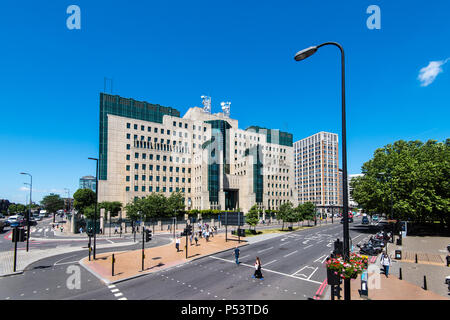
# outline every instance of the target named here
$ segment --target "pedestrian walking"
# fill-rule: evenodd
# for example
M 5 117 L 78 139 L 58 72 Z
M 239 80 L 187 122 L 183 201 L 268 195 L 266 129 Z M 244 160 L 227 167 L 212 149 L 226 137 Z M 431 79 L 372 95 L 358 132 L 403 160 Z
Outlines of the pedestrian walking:
M 176 239 L 176 246 L 177 252 L 181 251 L 179 249 L 180 243 L 180 239 L 178 236 Z
M 114 234 L 117 234 L 118 232 L 118 228 L 116 225 L 115 228 Z
M 190 245 L 192 246 L 193 239 L 193 235 L 192 232 L 189 238 L 190 240 Z
M 198 239 L 196 235 L 194 239 L 195 241 L 197 247 L 198 245 Z
M 237 265 L 239 265 L 240 264 L 239 259 L 240 250 L 236 244 L 236 246 L 234 250 L 235 260 Z
M 261 262 L 259 258 L 260 257 L 256 257 L 256 260 L 254 265 L 255 269 L 254 275 L 251 277 L 259 279 L 264 280 L 261 270 Z
M 205 230 L 205 237 L 207 242 L 209 242 L 209 231 L 207 230 Z
M 383 267 L 384 271 L 384 273 L 388 279 L 388 277 L 390 264 L 391 262 L 390 258 L 387 253 L 388 252 L 384 252 L 381 257 L 381 263 Z
M 81 226 L 79 229 L 80 234 L 83 233 L 83 228 Z

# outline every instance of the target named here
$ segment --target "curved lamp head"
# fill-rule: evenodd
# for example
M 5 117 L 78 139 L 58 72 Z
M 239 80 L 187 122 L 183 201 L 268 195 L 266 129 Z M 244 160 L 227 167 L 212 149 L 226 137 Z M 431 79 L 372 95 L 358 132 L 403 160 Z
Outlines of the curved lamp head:
M 296 53 L 295 57 L 293 58 L 297 61 L 300 61 L 305 59 L 312 55 L 317 51 L 318 47 L 317 46 L 313 46 L 308 48 L 307 48 L 300 51 Z

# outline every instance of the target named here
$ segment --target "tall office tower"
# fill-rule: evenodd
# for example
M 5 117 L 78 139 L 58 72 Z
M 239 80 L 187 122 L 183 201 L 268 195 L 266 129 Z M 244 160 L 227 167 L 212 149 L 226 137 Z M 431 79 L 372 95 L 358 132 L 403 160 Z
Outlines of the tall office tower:
M 182 192 L 185 196 L 186 209 L 240 209 L 245 213 L 255 204 L 262 209 L 278 209 L 280 205 L 288 201 L 294 201 L 293 137 L 290 133 L 254 126 L 239 130 L 238 120 L 230 118 L 230 102 L 222 102 L 222 112 L 211 113 L 211 97 L 202 96 L 204 108 L 194 107 L 189 109 L 182 118 L 178 110 L 122 97 L 100 93 L 100 148 L 99 171 L 99 201 L 120 201 L 125 205 L 137 197 L 142 198 L 153 192 L 159 192 L 168 196 L 173 192 Z
M 342 200 L 339 176 L 339 154 L 338 135 L 333 133 L 325 132 L 321 132 L 295 142 L 294 149 L 295 187 L 298 192 L 298 203 L 312 202 L 315 204 L 319 212 L 326 213 L 337 212 L 336 206 L 342 206 Z

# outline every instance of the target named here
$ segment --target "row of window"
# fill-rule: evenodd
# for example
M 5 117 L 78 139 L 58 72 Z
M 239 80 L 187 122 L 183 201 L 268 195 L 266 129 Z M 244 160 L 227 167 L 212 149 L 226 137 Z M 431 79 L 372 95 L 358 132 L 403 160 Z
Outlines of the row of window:
M 169 172 L 173 172 L 173 171 L 175 167 L 175 172 L 178 173 L 180 172 L 180 167 L 176 167 L 170 166 L 169 167 L 165 166 L 155 165 L 155 168 L 156 171 L 160 171 L 161 167 L 162 169 L 162 171 L 166 172 L 168 167 L 169 171 Z M 141 164 L 142 171 L 143 170 L 147 170 L 147 164 Z M 181 173 L 185 173 L 186 172 L 186 168 L 185 167 L 181 167 Z M 139 164 L 137 163 L 135 163 L 134 167 L 137 171 L 139 168 Z M 150 171 L 153 171 L 153 167 L 154 165 L 150 164 L 148 167 Z M 130 171 L 130 165 L 126 165 L 126 171 Z M 190 174 L 191 172 L 191 168 L 187 168 L 187 173 Z
M 165 192 L 170 191 L 168 192 L 173 192 L 173 191 L 185 193 L 186 188 L 182 188 L 176 187 L 177 188 L 169 187 L 160 187 L 158 186 L 154 188 L 151 186 L 145 187 L 147 186 L 141 186 L 141 192 L 153 192 L 153 189 L 155 189 L 155 192 L 161 192 L 159 191 Z M 134 186 L 134 190 L 135 192 L 139 192 L 139 186 Z M 126 185 L 125 189 L 126 193 L 130 191 L 130 187 Z M 191 189 L 189 187 L 187 193 L 191 193 Z
M 147 177 L 146 175 L 141 175 L 141 181 L 146 181 Z M 135 182 L 139 180 L 139 175 L 135 175 L 134 178 Z M 153 181 L 153 176 L 151 175 L 148 176 L 148 181 Z M 160 180 L 160 176 L 155 176 L 155 181 L 159 182 Z M 162 181 L 165 182 L 167 181 L 167 177 L 166 176 L 162 176 Z M 180 178 L 179 177 L 175 177 L 175 181 L 176 183 L 180 182 Z M 181 182 L 184 183 L 186 182 L 186 178 L 182 177 L 184 178 L 181 178 Z M 130 180 L 130 176 L 126 176 L 126 181 L 129 182 Z M 169 182 L 173 182 L 173 177 L 169 177 Z M 191 178 L 188 178 L 187 181 L 189 183 L 191 182 Z

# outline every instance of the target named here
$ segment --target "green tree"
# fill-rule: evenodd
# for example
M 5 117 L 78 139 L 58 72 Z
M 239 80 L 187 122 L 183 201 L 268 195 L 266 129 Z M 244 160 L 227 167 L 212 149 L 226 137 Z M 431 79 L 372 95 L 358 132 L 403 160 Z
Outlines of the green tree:
M 122 209 L 122 203 L 118 201 L 112 201 L 114 202 L 106 201 L 99 203 L 99 209 L 105 209 L 104 215 L 105 221 L 107 218 L 107 213 L 109 210 L 111 218 L 112 217 L 116 217 Z
M 9 208 L 8 209 L 9 215 L 15 215 L 19 213 L 25 213 L 27 211 L 27 207 L 25 205 L 21 204 L 10 204 Z
M 78 189 L 74 194 L 73 196 L 74 200 L 74 207 L 78 212 L 80 214 L 85 214 L 85 210 L 92 205 L 94 205 L 96 201 L 96 196 L 95 192 L 90 189 Z
M 316 208 L 313 202 L 305 202 L 304 204 L 303 202 L 301 209 L 303 218 L 308 221 L 308 226 L 310 225 L 310 221 L 313 220 L 314 220 L 316 212 Z
M 389 216 L 391 211 L 391 187 L 392 191 L 393 219 L 408 220 L 420 222 L 437 221 L 450 225 L 450 138 L 444 142 L 440 143 L 434 140 L 430 140 L 425 143 L 418 141 L 411 141 L 407 142 L 402 140 L 394 142 L 376 150 L 372 159 L 363 164 L 362 171 L 364 175 L 351 181 L 353 199 L 368 213 L 384 213 Z
M 55 215 L 58 210 L 64 209 L 64 201 L 59 195 L 51 193 L 43 198 L 40 203 L 45 209 L 48 213 L 52 213 L 53 215 L 53 222 L 55 219 Z
M 167 203 L 167 211 L 169 215 L 173 217 L 183 213 L 185 212 L 185 197 L 183 193 L 179 192 L 174 192 L 170 194 L 166 201 Z
M 282 231 L 284 228 L 284 223 L 287 222 L 293 222 L 295 219 L 295 211 L 293 205 L 289 200 L 288 202 L 286 202 L 281 205 L 277 214 L 277 219 L 283 221 L 282 226 Z
M 304 212 L 303 211 L 303 204 L 299 204 L 294 210 L 296 216 L 296 220 L 297 222 L 301 222 L 305 220 Z
M 257 207 L 257 205 L 253 205 L 250 209 L 245 218 L 246 223 L 252 227 L 254 227 L 255 232 L 256 230 L 256 225 L 258 224 L 259 220 L 259 211 Z
M 125 205 L 126 216 L 131 220 L 135 221 L 139 220 L 143 211 L 143 199 L 140 198 L 136 198 L 131 202 Z

